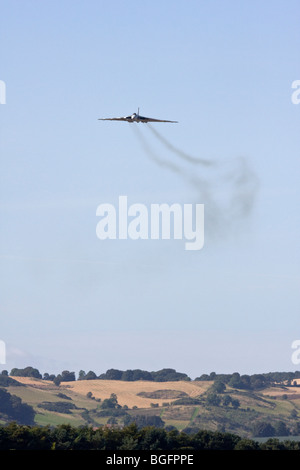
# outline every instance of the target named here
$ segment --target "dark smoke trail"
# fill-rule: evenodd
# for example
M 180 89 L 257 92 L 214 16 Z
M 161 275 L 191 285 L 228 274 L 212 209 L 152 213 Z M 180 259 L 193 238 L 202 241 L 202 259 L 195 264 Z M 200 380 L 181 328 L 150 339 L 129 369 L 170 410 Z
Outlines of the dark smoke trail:
M 253 171 L 251 171 L 245 159 L 241 157 L 224 162 L 218 161 L 211 161 L 204 159 L 192 157 L 178 149 L 171 144 L 148 124 L 148 126 L 161 143 L 167 147 L 169 151 L 181 157 L 184 162 L 189 164 L 189 168 L 183 167 L 173 163 L 164 158 L 158 157 L 153 151 L 136 125 L 133 128 L 143 147 L 147 155 L 157 164 L 161 167 L 164 167 L 181 176 L 188 184 L 196 190 L 196 202 L 205 204 L 205 219 L 206 231 L 215 236 L 222 232 L 222 236 L 237 221 L 249 216 L 253 207 L 258 185 L 258 180 Z M 201 171 L 196 172 L 196 167 L 201 166 Z
M 182 169 L 176 165 L 160 158 L 155 154 L 151 148 L 138 128 L 134 125 L 130 125 L 130 126 L 134 131 L 146 153 L 155 163 L 162 167 L 165 167 L 178 174 L 182 175 Z
M 156 130 L 148 123 L 147 122 L 147 126 L 156 137 L 171 151 L 175 153 L 187 161 L 190 162 L 194 164 L 200 164 L 206 166 L 210 166 L 214 165 L 214 162 L 207 160 L 193 157 L 175 147 L 169 142 Z

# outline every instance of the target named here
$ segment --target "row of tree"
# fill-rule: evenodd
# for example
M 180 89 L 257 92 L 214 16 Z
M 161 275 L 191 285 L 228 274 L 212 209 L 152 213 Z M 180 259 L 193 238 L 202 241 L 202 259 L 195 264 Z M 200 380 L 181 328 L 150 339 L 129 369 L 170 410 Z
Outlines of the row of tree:
M 237 372 L 230 374 L 216 374 L 214 371 L 209 374 L 204 374 L 196 378 L 195 381 L 219 381 L 231 387 L 240 389 L 251 390 L 258 390 L 274 384 L 281 384 L 293 386 L 298 386 L 296 380 L 300 378 L 300 370 L 293 372 L 272 372 L 261 374 L 246 375 L 241 375 Z M 141 380 L 158 382 L 191 380 L 187 374 L 178 372 L 175 369 L 165 368 L 158 371 L 151 372 L 138 369 L 124 371 L 116 369 L 110 369 L 99 375 L 92 371 L 86 372 L 82 370 L 79 373 L 78 380 L 110 380 L 133 381 Z M 57 375 L 46 373 L 42 376 L 38 369 L 29 366 L 23 369 L 15 368 L 11 370 L 10 376 L 15 376 L 32 377 L 47 380 L 51 380 L 57 383 L 77 380 L 74 372 L 66 370 Z M 8 371 L 2 371 L 2 375 L 8 375 Z
M 135 423 L 120 429 L 104 427 L 96 429 L 89 426 L 79 428 L 66 424 L 55 427 L 23 426 L 13 422 L 8 425 L 0 428 L 0 450 L 106 450 L 110 451 L 121 450 L 159 450 L 176 452 L 182 450 L 196 451 L 201 450 L 300 450 L 300 443 L 295 441 L 287 441 L 281 442 L 277 439 L 270 439 L 263 444 L 250 439 L 246 439 L 230 433 L 213 432 L 204 430 L 189 434 L 175 430 L 169 431 L 156 427 L 148 427 L 139 428 Z
M 79 373 L 78 380 L 111 380 L 134 381 L 143 380 L 148 381 L 161 382 L 172 381 L 191 380 L 185 373 L 181 373 L 169 368 L 166 368 L 161 370 L 150 372 L 138 369 L 124 371 L 116 369 L 110 369 L 98 376 L 92 371 L 86 373 L 82 369 Z M 75 372 L 71 372 L 67 370 L 62 371 L 61 374 L 56 375 L 47 373 L 42 374 L 36 369 L 30 366 L 22 369 L 14 367 L 9 375 L 17 377 L 17 376 L 30 377 L 47 380 L 51 380 L 58 384 L 61 382 L 75 381 L 76 379 Z M 8 375 L 8 371 L 2 371 L 2 375 Z
M 208 381 L 221 382 L 231 387 L 239 389 L 250 390 L 258 390 L 275 384 L 279 385 L 294 386 L 298 386 L 296 379 L 300 379 L 300 371 L 293 372 L 272 372 L 261 374 L 241 375 L 237 372 L 230 374 L 217 374 L 213 372 L 208 375 L 204 374 L 199 377 L 195 378 L 196 381 Z

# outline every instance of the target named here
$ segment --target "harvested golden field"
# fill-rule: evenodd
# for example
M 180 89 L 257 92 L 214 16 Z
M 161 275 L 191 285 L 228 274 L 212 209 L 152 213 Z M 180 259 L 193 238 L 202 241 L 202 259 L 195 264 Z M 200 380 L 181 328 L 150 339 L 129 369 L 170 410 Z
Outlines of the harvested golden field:
M 173 390 L 184 392 L 191 397 L 195 397 L 205 392 L 212 382 L 192 382 L 186 381 L 164 382 L 138 381 L 130 382 L 111 380 L 82 380 L 67 383 L 65 382 L 60 385 L 60 389 L 65 388 L 79 394 L 85 395 L 90 391 L 95 398 L 99 398 L 102 400 L 109 397 L 113 393 L 117 394 L 118 402 L 121 406 L 127 405 L 130 409 L 134 406 L 140 408 L 148 408 L 152 402 L 161 405 L 165 402 L 172 402 L 177 398 L 168 398 L 167 390 Z M 160 399 L 143 397 L 136 395 L 142 392 L 154 392 L 158 390 L 166 390 L 165 397 Z
M 205 392 L 212 382 L 185 381 L 163 382 L 139 381 L 130 382 L 113 380 L 83 380 L 71 382 L 62 382 L 59 387 L 55 386 L 52 382 L 38 379 L 23 377 L 14 377 L 14 379 L 29 387 L 47 390 L 55 389 L 65 393 L 74 393 L 78 395 L 86 396 L 89 391 L 97 399 L 102 399 L 109 398 L 112 393 L 117 394 L 118 402 L 121 406 L 127 405 L 130 409 L 134 406 L 140 408 L 149 408 L 152 402 L 161 405 L 166 402 L 171 402 L 175 400 L 174 395 L 174 391 L 182 392 L 186 393 L 188 397 L 196 397 Z M 155 398 L 140 396 L 137 395 L 142 392 L 148 393 L 159 391 L 164 391 L 163 398 Z
M 12 378 L 17 381 L 25 385 L 35 388 L 41 388 L 50 390 L 51 389 L 58 389 L 58 387 L 54 385 L 55 384 L 51 381 L 46 381 L 41 379 L 37 379 L 32 377 L 23 377 L 13 376 Z

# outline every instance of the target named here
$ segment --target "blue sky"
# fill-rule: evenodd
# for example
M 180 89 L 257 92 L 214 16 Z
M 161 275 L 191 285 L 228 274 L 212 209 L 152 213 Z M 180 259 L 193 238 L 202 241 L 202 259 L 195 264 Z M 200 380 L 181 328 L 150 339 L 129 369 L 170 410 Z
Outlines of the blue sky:
M 188 373 L 192 378 L 211 371 L 251 373 L 300 368 L 291 362 L 291 342 L 300 338 L 299 317 L 299 190 L 300 106 L 291 103 L 292 82 L 299 79 L 299 6 L 297 1 L 171 1 L 144 3 L 136 1 L 19 1 L 1 2 L 0 37 L 1 68 L 0 77 L 6 84 L 6 105 L 0 105 L 1 328 L 0 339 L 6 343 L 6 369 L 32 365 L 44 372 L 92 370 L 99 374 L 110 368 L 156 370 L 167 366 Z M 129 203 L 205 203 L 205 244 L 201 252 L 186 252 L 182 240 L 99 240 L 96 236 L 96 209 L 100 203 L 117 204 L 119 195 L 127 195 Z M 191 164 L 157 138 L 147 125 L 99 121 L 99 117 L 122 116 L 138 110 L 146 116 L 175 120 L 179 124 L 152 124 L 153 129 L 175 148 L 192 156 L 214 162 L 211 168 Z

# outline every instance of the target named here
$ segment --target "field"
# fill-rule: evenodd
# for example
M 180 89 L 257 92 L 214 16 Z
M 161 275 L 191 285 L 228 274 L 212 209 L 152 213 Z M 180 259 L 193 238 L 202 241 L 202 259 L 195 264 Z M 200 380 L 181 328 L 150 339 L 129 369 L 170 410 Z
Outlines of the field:
M 159 383 L 155 382 L 143 381 L 130 382 L 93 380 L 94 381 L 80 381 L 72 382 L 67 385 L 68 389 L 78 394 L 86 395 L 90 390 L 94 396 L 101 399 L 109 398 L 112 392 L 116 394 L 118 398 L 118 403 L 122 406 L 126 405 L 130 408 L 136 406 L 139 408 L 147 408 L 151 406 L 151 403 L 157 403 L 160 407 L 164 402 L 173 401 L 177 398 L 169 399 L 172 394 L 168 394 L 168 390 L 173 390 L 181 392 L 185 392 L 188 396 L 195 397 L 205 392 L 210 385 L 210 382 L 188 382 L 184 381 L 180 382 L 165 382 Z M 158 390 L 164 390 L 165 392 L 163 398 L 159 399 L 144 397 L 137 395 L 142 392 L 154 392 Z
M 129 382 L 114 380 L 79 380 L 71 382 L 62 382 L 58 387 L 49 381 L 25 377 L 13 377 L 24 386 L 8 386 L 7 391 L 13 395 L 20 397 L 23 402 L 32 406 L 36 412 L 35 421 L 38 425 L 55 425 L 65 423 L 69 423 L 75 426 L 88 425 L 95 427 L 108 424 L 121 426 L 125 424 L 124 419 L 159 418 L 163 421 L 164 426 L 171 426 L 179 430 L 198 429 L 218 430 L 231 432 L 247 437 L 252 437 L 252 427 L 254 422 L 265 421 L 275 426 L 280 422 L 285 424 L 290 429 L 297 429 L 300 412 L 300 394 L 295 387 L 269 387 L 257 393 L 233 389 L 227 386 L 225 391 L 219 395 L 222 401 L 218 405 L 208 404 L 207 399 L 208 393 L 213 381 L 189 381 L 161 382 L 141 381 Z M 110 398 L 112 393 L 116 395 L 118 405 L 117 410 L 102 410 L 103 400 Z M 238 407 L 224 406 L 223 401 L 226 396 L 239 402 Z M 69 406 L 71 409 L 55 409 L 59 406 Z M 190 403 L 186 400 L 195 399 Z M 49 408 L 49 403 L 54 409 Z

